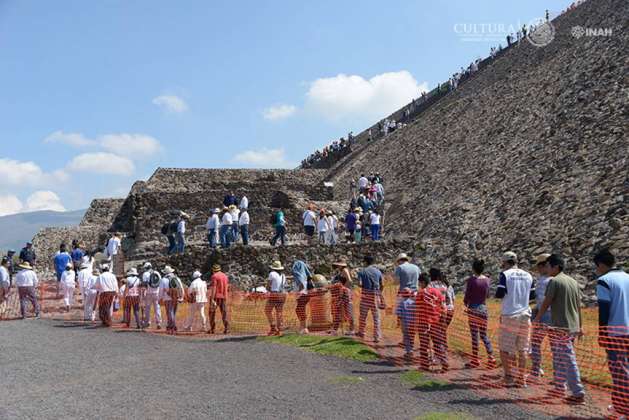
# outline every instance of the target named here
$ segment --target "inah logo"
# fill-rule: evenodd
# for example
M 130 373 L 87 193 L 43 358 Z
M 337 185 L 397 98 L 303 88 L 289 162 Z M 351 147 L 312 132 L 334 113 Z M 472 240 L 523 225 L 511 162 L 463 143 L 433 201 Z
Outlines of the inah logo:
M 530 43 L 535 46 L 539 47 L 543 47 L 549 44 L 554 40 L 555 36 L 555 29 L 550 21 L 545 21 L 541 23 L 537 24 L 541 20 L 539 19 L 532 22 L 531 26 L 535 28 L 527 33 L 527 38 Z
M 585 35 L 585 28 L 581 27 L 583 26 L 573 26 L 571 29 L 571 34 L 574 38 L 578 39 Z
M 579 26 L 578 25 L 571 28 L 571 34 L 574 38 L 578 39 L 584 36 L 590 37 L 595 36 L 612 36 L 612 28 L 591 28 Z

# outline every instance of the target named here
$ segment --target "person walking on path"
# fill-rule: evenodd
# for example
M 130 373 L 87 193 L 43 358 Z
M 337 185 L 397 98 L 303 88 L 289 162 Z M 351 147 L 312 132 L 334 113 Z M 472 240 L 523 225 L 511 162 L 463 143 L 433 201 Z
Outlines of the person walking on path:
M 98 292 L 97 298 L 98 304 L 99 318 L 104 326 L 109 327 L 112 325 L 112 320 L 111 316 L 112 312 L 112 306 L 115 298 L 119 291 L 118 282 L 114 274 L 110 273 L 110 266 L 104 263 L 101 267 L 101 273 L 95 283 L 95 288 Z
M 433 354 L 440 363 L 443 371 L 447 371 L 449 366 L 448 361 L 447 354 L 439 333 L 439 323 L 445 308 L 445 298 L 438 289 L 431 287 L 428 275 L 422 272 L 418 282 L 420 288 L 415 299 L 415 312 L 417 316 L 416 326 L 417 325 L 420 342 L 420 347 L 419 351 L 420 359 L 420 370 L 430 370 L 430 347 L 432 342 Z
M 0 318 L 6 309 L 7 304 L 6 303 L 9 293 L 11 285 L 11 280 L 8 268 L 9 264 L 8 258 L 6 256 L 2 258 L 0 266 Z
M 208 219 L 206 226 L 208 232 L 207 237 L 209 244 L 212 249 L 216 248 L 218 240 L 217 239 L 219 235 L 220 220 L 218 214 L 220 209 L 216 208 L 212 210 L 212 214 Z
M 182 282 L 175 274 L 175 270 L 171 267 L 167 265 L 163 270 L 164 274 L 160 287 L 160 294 L 161 298 L 164 302 L 167 314 L 167 325 L 166 329 L 168 334 L 175 335 L 177 331 L 176 320 L 176 314 L 179 302 L 183 302 L 184 291 Z
M 224 329 L 223 333 L 227 334 L 229 330 L 228 312 L 229 280 L 226 274 L 221 271 L 221 266 L 215 263 L 212 267 L 212 275 L 210 279 L 211 284 L 210 293 L 210 302 L 209 317 L 210 327 L 209 334 L 215 334 L 215 318 L 217 309 L 220 309 Z
M 188 288 L 189 302 L 189 315 L 184 328 L 187 331 L 191 331 L 196 316 L 199 315 L 202 322 L 202 331 L 207 331 L 206 321 L 205 306 L 208 301 L 208 292 L 207 283 L 202 278 L 201 272 L 197 270 L 192 275 L 193 280 Z
M 549 308 L 551 308 L 551 316 L 552 328 L 550 339 L 553 358 L 555 395 L 564 397 L 566 385 L 571 393 L 567 400 L 570 404 L 583 404 L 585 397 L 584 387 L 581 382 L 580 373 L 577 363 L 574 347 L 574 340 L 583 335 L 581 311 L 580 307 L 581 301 L 581 295 L 578 282 L 563 272 L 565 265 L 564 261 L 558 254 L 551 254 L 546 261 L 548 275 L 552 277 L 547 286 L 544 300 L 533 323 L 538 323 Z
M 220 237 L 221 247 L 224 249 L 228 249 L 232 242 L 232 237 L 231 232 L 233 221 L 232 216 L 227 207 L 224 207 L 222 211 L 220 230 Z
M 180 253 L 183 254 L 185 249 L 186 241 L 185 237 L 186 231 L 186 220 L 190 218 L 185 212 L 181 212 L 177 223 L 176 238 L 176 253 Z
M 241 210 L 241 211 L 238 223 L 240 229 L 240 233 L 244 247 L 249 244 L 249 233 L 250 217 L 247 209 L 245 208 Z
M 522 387 L 526 386 L 524 374 L 526 367 L 527 354 L 529 350 L 529 338 L 531 323 L 531 311 L 529 307 L 529 300 L 534 298 L 533 281 L 531 274 L 517 267 L 517 255 L 509 250 L 502 255 L 502 267 L 504 271 L 500 273 L 496 294 L 496 298 L 502 299 L 499 343 L 500 347 L 500 355 L 503 367 L 505 382 L 506 386 L 517 386 Z M 511 367 L 516 367 L 515 373 Z
M 25 319 L 26 315 L 26 306 L 27 302 L 30 302 L 33 308 L 35 317 L 38 318 L 40 314 L 40 307 L 37 298 L 36 288 L 38 287 L 39 281 L 36 274 L 31 266 L 29 262 L 23 262 L 18 265 L 19 271 L 16 276 L 15 282 L 18 290 L 18 294 L 20 302 L 20 311 L 21 319 Z
M 71 258 L 70 254 L 66 250 L 66 246 L 63 242 L 59 247 L 59 251 L 55 255 L 53 260 L 56 276 L 57 281 L 56 286 L 56 294 L 59 299 L 60 296 L 60 285 L 61 279 L 63 274 L 66 269 L 67 265 L 71 263 Z
M 285 244 L 286 238 L 286 224 L 287 224 L 283 210 L 280 208 L 274 215 L 274 221 L 275 233 L 274 237 L 270 241 L 271 246 L 275 246 L 279 238 L 282 246 L 286 245 Z
M 64 305 L 66 312 L 69 312 L 74 300 L 74 293 L 76 286 L 76 274 L 73 268 L 75 266 L 70 261 L 67 265 L 63 273 L 62 274 L 60 282 Z
M 79 267 L 80 269 L 77 276 L 78 278 L 79 292 L 81 293 L 84 313 L 83 317 L 84 321 L 94 321 L 95 319 L 94 302 L 95 304 L 96 291 L 93 289 L 96 279 L 93 274 L 93 269 L 90 269 L 90 264 L 86 262 L 82 262 Z
M 378 211 L 374 209 L 371 213 L 369 217 L 371 233 L 371 237 L 373 241 L 377 241 L 380 240 L 381 218 L 381 217 Z
M 36 254 L 34 248 L 33 250 L 32 242 L 26 242 L 25 247 L 21 249 L 19 256 L 20 261 L 23 262 L 27 262 L 33 267 L 35 266 L 37 258 Z
M 490 291 L 490 279 L 483 274 L 485 266 L 484 260 L 473 260 L 472 267 L 473 275 L 466 280 L 466 288 L 463 303 L 467 309 L 468 321 L 471 336 L 472 348 L 471 360 L 464 366 L 467 368 L 476 368 L 480 366 L 480 360 L 478 356 L 479 350 L 479 335 L 485 347 L 488 359 L 487 367 L 491 369 L 495 367 L 496 363 L 493 353 L 493 348 L 490 340 L 487 334 L 488 316 L 486 301 Z
M 109 263 L 111 273 L 115 273 L 117 269 L 116 263 L 117 263 L 116 259 L 120 251 L 121 245 L 121 241 L 119 233 L 114 233 L 108 241 L 106 245 L 106 253 Z
M 269 268 L 270 270 L 267 287 L 268 287 L 269 295 L 265 307 L 265 312 L 270 328 L 268 335 L 273 335 L 280 336 L 283 322 L 283 308 L 286 301 L 286 294 L 285 290 L 286 284 L 286 279 L 284 273 L 284 268 L 279 260 L 275 260 Z M 275 311 L 275 317 L 273 314 Z
M 126 286 L 124 293 L 124 299 L 125 303 L 124 312 L 125 310 L 124 317 L 128 329 L 130 327 L 131 311 L 133 312 L 136 323 L 136 329 L 142 329 L 144 325 L 140 318 L 140 291 L 141 281 L 138 277 L 138 272 L 134 267 L 127 271 Z
M 542 346 L 544 339 L 548 336 L 550 340 L 551 312 L 547 310 L 537 323 L 532 324 L 531 343 L 531 359 L 532 365 L 530 377 L 535 380 L 540 378 L 544 373 L 541 367 L 542 361 Z M 550 280 L 548 273 L 548 266 L 545 262 L 551 254 L 541 254 L 536 259 L 536 270 L 538 274 L 535 290 L 536 298 L 536 305 L 533 311 L 532 318 L 536 318 L 537 315 L 545 298 L 546 293 L 546 289 Z M 556 370 L 556 365 L 553 369 Z
M 146 286 L 144 317 L 144 327 L 146 328 L 150 327 L 150 321 L 151 309 L 153 309 L 155 325 L 157 329 L 161 329 L 162 317 L 160 304 L 161 276 L 159 272 L 153 268 L 151 262 L 145 262 L 143 267 L 145 271 L 142 276 L 142 281 Z
M 397 302 L 395 313 L 400 322 L 403 336 L 403 343 L 405 350 L 405 359 L 408 361 L 412 361 L 413 355 L 414 339 L 416 334 L 417 328 L 416 322 L 417 316 L 415 312 L 415 292 L 409 288 L 404 288 L 398 292 L 399 301 Z
M 304 261 L 300 260 L 296 260 L 293 264 L 292 269 L 295 290 L 298 294 L 296 302 L 296 314 L 299 321 L 299 334 L 308 334 L 309 332 L 307 325 L 307 305 L 310 299 L 308 292 L 315 287 L 312 283 L 312 274 L 310 269 Z
M 616 266 L 615 256 L 608 250 L 603 250 L 594 255 L 594 263 L 598 278 L 596 290 L 599 308 L 599 335 L 598 339 L 599 345 L 606 350 L 609 370 L 612 378 L 611 413 L 619 418 L 623 416 L 629 416 L 629 274 Z
M 365 255 L 364 260 L 366 267 L 358 272 L 358 278 L 361 289 L 361 294 L 359 308 L 359 329 L 356 335 L 361 338 L 365 337 L 366 318 L 371 311 L 373 322 L 373 334 L 375 343 L 379 343 L 382 337 L 380 320 L 381 292 L 383 285 L 383 276 L 381 271 L 374 265 L 374 257 L 370 255 Z

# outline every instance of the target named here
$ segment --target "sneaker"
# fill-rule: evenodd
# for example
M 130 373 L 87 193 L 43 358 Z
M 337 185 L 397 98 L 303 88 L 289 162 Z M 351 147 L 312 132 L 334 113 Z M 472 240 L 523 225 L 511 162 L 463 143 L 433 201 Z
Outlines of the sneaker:
M 566 402 L 571 405 L 584 405 L 585 403 L 585 395 L 581 395 L 577 396 L 571 395 L 566 398 Z
M 348 331 L 343 335 L 348 336 L 354 336 L 357 334 L 352 330 Z

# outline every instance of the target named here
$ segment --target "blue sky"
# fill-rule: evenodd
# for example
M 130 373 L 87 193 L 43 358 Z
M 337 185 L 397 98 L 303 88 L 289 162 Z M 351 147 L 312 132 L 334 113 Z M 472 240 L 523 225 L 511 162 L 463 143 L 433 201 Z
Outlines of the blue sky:
M 40 209 L 77 209 L 86 207 L 93 197 L 124 196 L 134 180 L 147 178 L 156 167 L 234 167 L 293 166 L 312 151 L 352 130 L 356 133 L 418 95 L 422 89 L 430 89 L 476 57 L 485 57 L 491 47 L 505 41 L 499 30 L 475 29 L 482 34 L 479 41 L 469 41 L 461 24 L 502 24 L 507 27 L 542 17 L 547 7 L 553 15 L 568 5 L 569 1 L 484 2 L 370 1 L 200 1 L 123 0 L 73 1 L 0 0 L 0 211 L 0 215 Z

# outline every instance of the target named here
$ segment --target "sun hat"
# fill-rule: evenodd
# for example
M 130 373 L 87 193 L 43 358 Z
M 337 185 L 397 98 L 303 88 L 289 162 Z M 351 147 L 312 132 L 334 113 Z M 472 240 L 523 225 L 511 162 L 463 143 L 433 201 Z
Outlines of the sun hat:
M 147 263 L 146 261 L 143 265 L 143 268 L 148 269 L 152 268 L 152 264 L 151 263 L 147 261 Z
M 221 266 L 218 264 L 213 264 L 212 267 L 212 272 L 217 272 L 221 271 Z
M 502 257 L 502 261 L 506 262 L 509 261 L 516 262 L 517 260 L 517 254 L 511 251 L 508 251 L 504 253 Z
M 341 257 L 338 261 L 333 263 L 332 265 L 334 266 L 341 267 L 347 267 L 347 263 L 345 258 Z
M 535 260 L 536 260 L 536 265 L 542 264 L 546 263 L 547 259 L 552 255 L 548 253 L 544 253 L 539 255 L 538 255 Z
M 409 256 L 405 253 L 400 253 L 395 261 L 398 262 L 401 260 L 403 260 L 410 261 L 410 260 Z
M 164 273 L 167 274 L 171 274 L 175 272 L 175 270 L 171 267 L 168 265 L 166 265 L 163 270 Z
M 361 212 L 362 210 L 361 208 L 357 207 L 355 209 L 354 207 L 354 212 Z
M 127 273 L 128 276 L 137 276 L 138 274 L 137 270 L 136 268 L 132 268 L 128 270 Z
M 197 279 L 202 277 L 202 275 L 200 271 L 197 270 L 193 272 L 192 277 L 193 279 Z
M 270 267 L 270 269 L 276 271 L 280 271 L 284 270 L 284 268 L 279 260 L 275 260 Z
M 32 268 L 29 262 L 28 261 L 24 261 L 18 265 L 18 268 L 26 269 L 28 270 L 32 270 Z
M 233 210 L 237 208 L 236 205 L 233 204 L 228 207 L 229 210 Z

